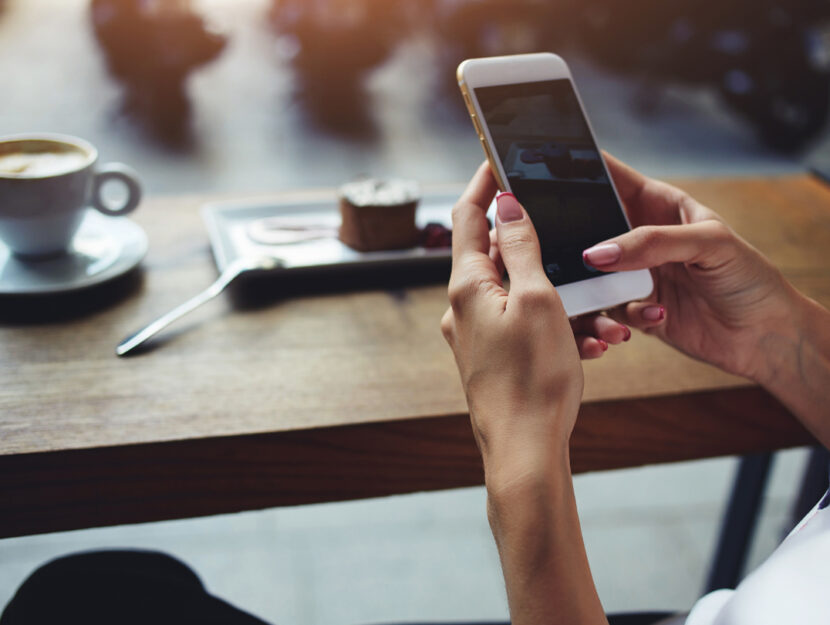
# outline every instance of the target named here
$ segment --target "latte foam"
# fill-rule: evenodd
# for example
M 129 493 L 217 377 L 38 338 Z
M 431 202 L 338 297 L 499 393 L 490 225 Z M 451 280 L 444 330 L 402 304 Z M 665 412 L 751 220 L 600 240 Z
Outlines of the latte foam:
M 18 151 L 0 155 L 0 175 L 10 175 L 28 177 L 42 177 L 58 175 L 71 172 L 80 169 L 87 164 L 88 156 L 82 151 L 54 151 L 30 152 Z

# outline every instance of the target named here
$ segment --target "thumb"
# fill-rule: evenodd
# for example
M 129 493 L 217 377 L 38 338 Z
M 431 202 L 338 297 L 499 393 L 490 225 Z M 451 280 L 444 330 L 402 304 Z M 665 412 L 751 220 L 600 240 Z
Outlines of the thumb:
M 541 280 L 550 285 L 542 267 L 540 246 L 537 234 L 528 215 L 512 193 L 504 192 L 497 195 L 497 209 L 496 228 L 498 248 L 506 270 L 511 280 L 511 288 L 537 283 Z
M 659 226 L 642 226 L 585 250 L 582 258 L 587 264 L 605 271 L 623 271 L 653 268 L 672 262 L 691 264 L 704 268 L 710 268 L 720 265 L 734 254 L 732 243 L 738 239 L 727 225 L 717 220 L 709 219 L 692 224 Z

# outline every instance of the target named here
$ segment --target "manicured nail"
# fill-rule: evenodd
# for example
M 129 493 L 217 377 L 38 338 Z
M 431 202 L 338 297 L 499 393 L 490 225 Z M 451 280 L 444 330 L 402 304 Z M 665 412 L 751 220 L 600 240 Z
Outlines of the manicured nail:
M 523 216 L 522 208 L 513 194 L 508 192 L 501 192 L 496 196 L 497 206 L 497 212 L 499 220 L 504 223 L 521 220 Z
M 625 342 L 629 341 L 632 335 L 630 329 L 626 326 L 622 325 L 621 328 L 622 326 L 624 330 L 624 334 L 623 341 Z
M 612 264 L 618 261 L 621 256 L 621 249 L 619 245 L 615 243 L 597 245 L 588 249 L 583 252 L 583 260 L 589 264 L 597 267 Z
M 645 308 L 640 312 L 644 320 L 651 321 L 662 321 L 665 317 L 665 310 L 663 306 L 656 305 L 654 306 L 649 306 Z
M 608 343 L 605 341 L 601 339 L 597 339 L 603 351 L 607 351 L 608 347 Z

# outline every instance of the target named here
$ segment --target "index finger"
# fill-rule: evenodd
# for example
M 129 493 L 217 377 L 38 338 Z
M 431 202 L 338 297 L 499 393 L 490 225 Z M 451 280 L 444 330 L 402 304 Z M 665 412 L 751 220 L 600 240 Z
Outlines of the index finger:
M 483 161 L 479 167 L 459 199 L 479 206 L 485 211 L 490 205 L 498 190 L 497 185 L 488 161 Z
M 602 152 L 611 177 L 622 201 L 626 204 L 633 202 L 638 199 L 646 184 L 647 178 L 642 174 L 624 163 L 605 151 Z
M 681 223 L 681 207 L 688 198 L 681 190 L 662 181 L 651 179 L 606 152 L 603 152 L 608 171 L 623 203 L 632 226 L 652 224 L 667 225 Z
M 486 217 L 486 212 L 497 190 L 497 185 L 487 162 L 484 162 L 478 169 L 458 201 L 453 208 L 452 215 L 453 228 L 452 247 L 453 268 L 457 267 L 459 259 L 471 252 L 478 252 L 487 255 L 489 251 L 490 243 L 489 225 Z

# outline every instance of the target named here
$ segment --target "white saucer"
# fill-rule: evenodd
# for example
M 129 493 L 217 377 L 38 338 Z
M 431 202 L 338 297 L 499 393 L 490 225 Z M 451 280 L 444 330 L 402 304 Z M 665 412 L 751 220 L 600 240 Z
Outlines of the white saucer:
M 107 217 L 90 208 L 85 216 L 68 254 L 42 260 L 25 261 L 13 256 L 5 245 L 0 240 L 0 295 L 39 294 L 52 294 L 73 291 L 108 281 L 124 274 L 138 265 L 146 254 L 148 246 L 147 236 L 140 226 L 124 217 Z

